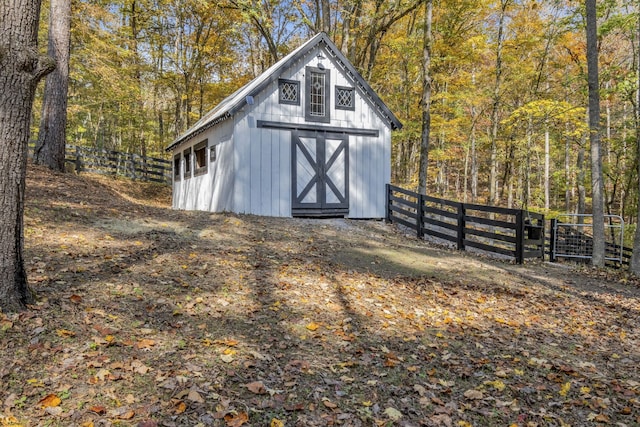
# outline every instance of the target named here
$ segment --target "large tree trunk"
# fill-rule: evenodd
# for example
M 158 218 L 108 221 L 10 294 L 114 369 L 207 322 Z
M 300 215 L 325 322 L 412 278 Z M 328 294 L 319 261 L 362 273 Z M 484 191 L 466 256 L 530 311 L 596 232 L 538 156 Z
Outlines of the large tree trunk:
M 599 126 L 600 110 L 598 63 L 597 19 L 596 10 L 596 0 L 586 0 L 587 46 L 588 83 L 589 91 L 589 136 L 591 151 L 592 193 L 593 237 L 592 265 L 602 267 L 605 261 L 604 203 L 603 181 L 601 147 Z
M 418 189 L 418 193 L 426 194 L 428 174 L 428 157 L 430 138 L 430 115 L 431 93 L 431 80 L 430 73 L 431 55 L 432 37 L 431 33 L 432 19 L 432 0 L 426 0 L 425 11 L 425 22 L 423 48 L 423 91 L 421 103 L 422 105 L 422 129 L 420 151 Z
M 56 69 L 46 77 L 41 120 L 34 156 L 34 163 L 45 165 L 54 170 L 63 172 L 65 167 L 66 128 L 67 120 L 67 99 L 69 76 L 70 37 L 71 9 L 71 0 L 51 0 L 50 7 L 50 13 L 48 49 L 48 55 L 56 61 Z
M 24 309 L 27 304 L 35 300 L 28 286 L 23 261 L 23 218 L 27 152 L 31 112 L 36 85 L 39 80 L 54 68 L 53 61 L 38 56 L 37 43 L 37 34 L 40 6 L 40 0 L 2 0 L 0 4 L 0 165 L 0 265 L 0 309 L 7 311 Z

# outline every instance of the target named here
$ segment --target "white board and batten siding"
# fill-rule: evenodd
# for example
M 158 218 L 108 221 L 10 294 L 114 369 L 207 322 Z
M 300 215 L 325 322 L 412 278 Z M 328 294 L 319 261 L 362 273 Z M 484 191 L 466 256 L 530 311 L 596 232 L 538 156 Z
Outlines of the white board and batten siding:
M 180 168 L 181 176 L 179 180 L 174 179 L 172 208 L 181 210 L 232 211 L 234 175 L 232 124 L 230 120 L 229 123 L 222 123 L 184 142 L 175 148 L 173 157 L 180 156 Z M 193 153 L 193 147 L 207 139 L 207 173 L 198 176 L 194 176 Z M 192 151 L 191 159 L 192 163 L 190 176 L 185 176 L 185 160 L 183 152 L 190 147 Z M 216 149 L 216 161 L 210 162 L 210 153 L 211 149 Z
M 206 128 L 206 115 L 204 122 L 196 125 L 207 130 L 191 130 L 169 147 L 175 155 L 207 139 L 209 148 L 216 146 L 216 161 L 208 163 L 208 173 L 174 181 L 173 208 L 219 212 L 225 211 L 268 216 L 291 217 L 294 203 L 292 168 L 292 150 L 295 128 L 322 134 L 327 127 L 348 139 L 348 153 L 341 152 L 334 163 L 338 166 L 326 172 L 332 182 L 348 190 L 348 212 L 345 206 L 345 216 L 352 218 L 383 218 L 386 213 L 386 185 L 391 180 L 391 129 L 401 127 L 401 123 L 383 106 L 385 113 L 381 116 L 379 98 L 371 95 L 372 90 L 355 70 L 324 35 L 319 35 L 294 52 L 270 69 L 273 74 L 261 76 L 225 100 L 210 113 L 211 120 L 229 112 L 226 118 Z M 308 67 L 318 67 L 318 61 L 329 73 L 330 121 L 325 123 L 308 122 L 305 117 L 305 74 Z M 299 82 L 299 105 L 279 103 L 279 78 Z M 354 88 L 354 110 L 336 109 L 335 103 L 335 86 Z M 328 151 L 336 151 L 342 142 L 339 138 L 332 138 L 328 132 L 325 143 Z M 377 135 L 354 132 L 349 130 L 376 131 Z M 331 196 L 330 204 L 336 202 L 336 197 Z M 266 122 L 279 126 L 264 126 Z M 348 159 L 348 171 L 344 166 Z
M 262 93 L 254 97 L 254 106 L 245 106 L 235 125 L 235 145 L 238 152 L 236 159 L 236 191 L 234 196 L 236 212 L 272 216 L 291 216 L 291 131 L 257 128 L 257 121 L 286 122 L 296 124 L 305 124 L 304 107 L 278 103 L 278 83 L 276 79 Z M 390 181 L 391 140 L 389 127 L 381 126 L 381 121 L 356 89 L 355 111 L 335 109 L 333 100 L 334 86 L 352 86 L 329 59 L 324 59 L 323 65 L 330 70 L 331 82 L 330 126 L 355 129 L 359 128 L 380 129 L 379 137 L 349 135 L 349 212 L 347 216 L 353 218 L 381 218 L 385 216 L 385 184 Z M 306 61 L 301 60 L 280 76 L 284 79 L 300 81 L 304 87 Z M 319 51 L 312 51 L 307 57 L 315 59 Z

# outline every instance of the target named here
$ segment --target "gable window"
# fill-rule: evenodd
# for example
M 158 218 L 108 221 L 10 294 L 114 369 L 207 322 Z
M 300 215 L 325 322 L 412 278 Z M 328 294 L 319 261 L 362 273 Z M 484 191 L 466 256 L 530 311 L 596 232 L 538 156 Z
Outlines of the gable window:
M 176 181 L 180 181 L 180 153 L 179 153 L 174 156 L 173 157 L 173 180 Z
M 355 92 L 354 88 L 349 87 L 335 86 L 335 108 L 345 110 L 355 110 Z
M 300 105 L 300 84 L 298 81 L 282 79 L 279 79 L 279 103 L 282 104 Z
M 191 159 L 192 149 L 190 146 L 189 148 L 183 151 L 184 167 L 184 178 L 186 179 L 191 178 Z
M 330 122 L 329 106 L 330 98 L 329 86 L 330 87 L 329 70 L 312 67 L 306 67 L 305 87 L 306 91 L 305 119 L 309 121 L 324 122 Z
M 198 176 L 207 173 L 208 168 L 207 155 L 207 144 L 208 140 L 204 140 L 194 146 L 194 163 L 195 161 L 194 170 L 194 176 Z

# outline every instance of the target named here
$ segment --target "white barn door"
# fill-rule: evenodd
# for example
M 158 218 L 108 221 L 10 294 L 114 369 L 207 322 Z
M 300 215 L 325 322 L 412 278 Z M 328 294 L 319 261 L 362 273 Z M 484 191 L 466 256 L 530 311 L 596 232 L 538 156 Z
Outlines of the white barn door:
M 300 132 L 292 131 L 292 215 L 344 215 L 349 213 L 349 181 L 348 172 L 349 168 L 348 135 L 335 134 L 319 131 L 315 132 L 311 131 Z

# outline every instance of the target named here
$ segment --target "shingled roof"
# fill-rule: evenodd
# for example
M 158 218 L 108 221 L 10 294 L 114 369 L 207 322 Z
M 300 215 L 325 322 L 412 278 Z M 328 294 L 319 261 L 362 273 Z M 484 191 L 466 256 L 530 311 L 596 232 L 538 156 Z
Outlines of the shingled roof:
M 393 129 L 402 129 L 402 124 L 377 95 L 371 87 L 350 62 L 324 32 L 320 32 L 266 70 L 262 74 L 251 81 L 226 98 L 212 110 L 207 113 L 189 129 L 170 144 L 165 150 L 168 151 L 185 141 L 230 118 L 247 104 L 248 97 L 256 96 L 266 87 L 280 76 L 284 70 L 304 56 L 310 51 L 320 45 L 347 77 L 353 81 L 354 85 L 358 87 L 369 103 L 384 121 Z

